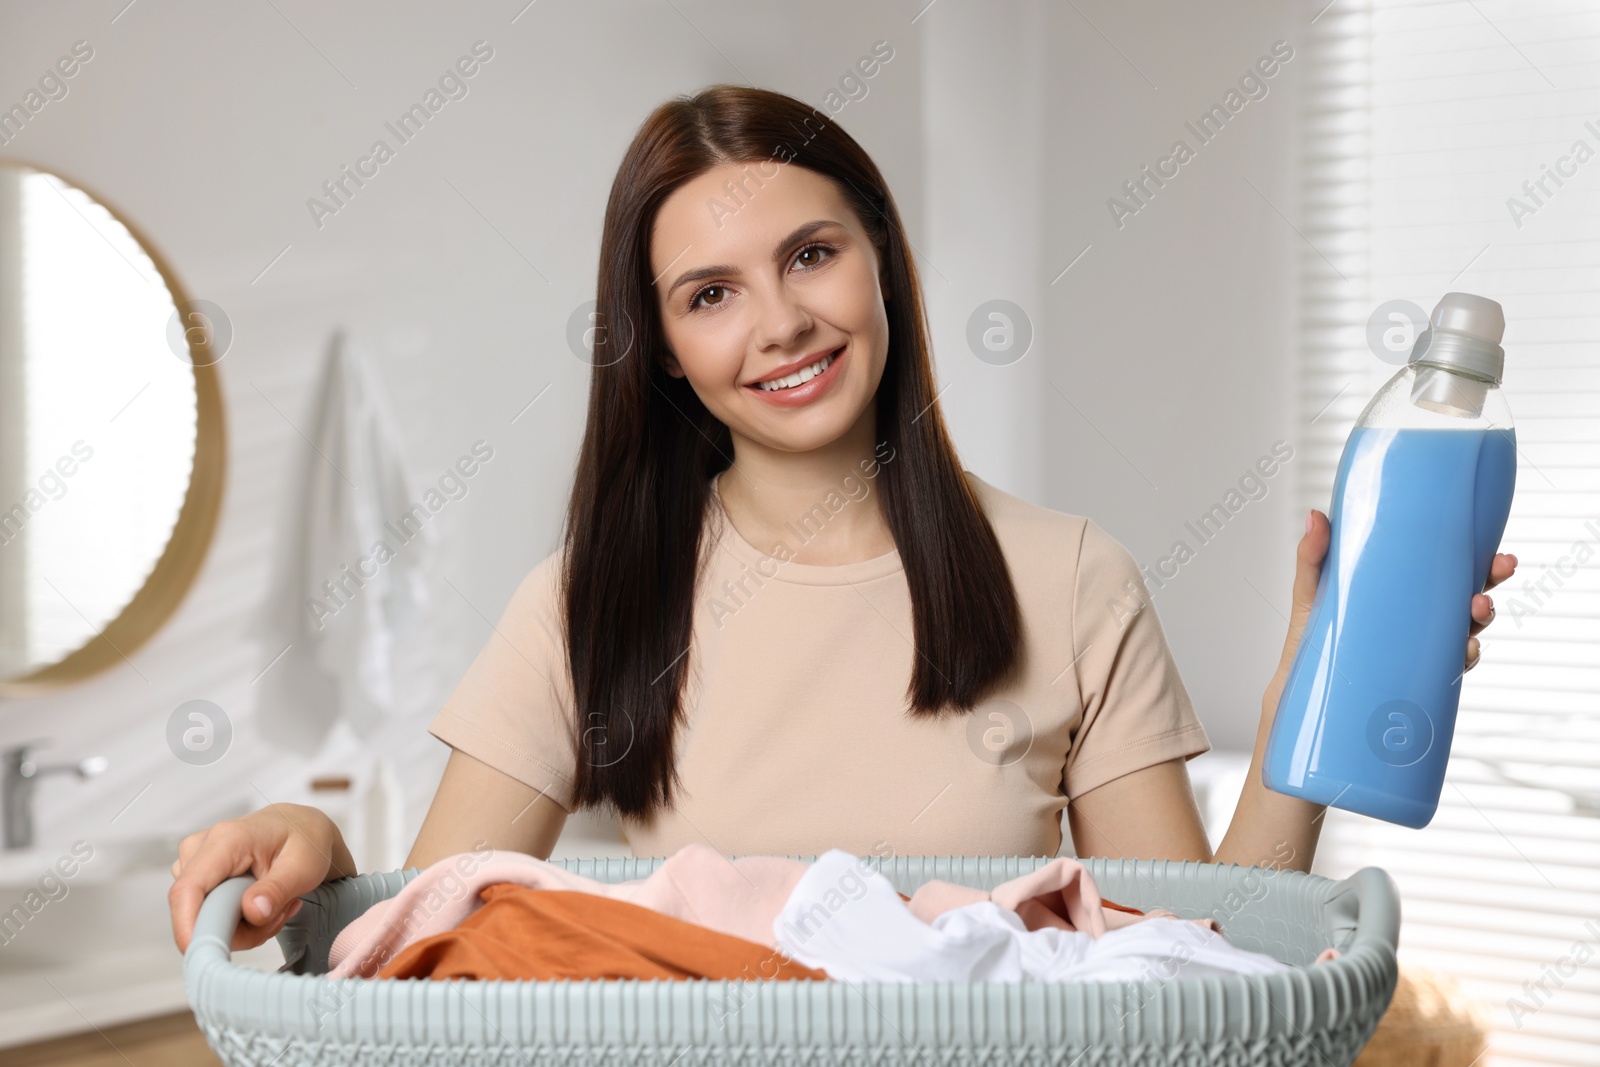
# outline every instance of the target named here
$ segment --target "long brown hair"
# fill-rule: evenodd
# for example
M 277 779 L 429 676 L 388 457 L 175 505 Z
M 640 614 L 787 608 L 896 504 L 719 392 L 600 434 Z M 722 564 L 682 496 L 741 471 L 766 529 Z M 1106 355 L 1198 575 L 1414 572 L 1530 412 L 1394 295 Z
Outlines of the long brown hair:
M 895 451 L 877 475 L 886 518 L 902 561 L 912 604 L 916 653 L 906 695 L 913 715 L 932 716 L 970 709 L 1018 667 L 1021 624 L 1017 598 L 1000 546 L 963 471 L 938 407 L 918 276 L 897 208 L 877 167 L 864 150 L 830 118 L 787 95 L 751 87 L 715 85 L 658 106 L 643 123 L 620 164 L 608 199 L 600 248 L 596 314 L 598 326 L 586 426 L 567 515 L 561 583 L 568 657 L 575 700 L 576 808 L 612 803 L 618 813 L 642 820 L 672 804 L 676 770 L 674 744 L 689 663 L 696 579 L 715 545 L 701 535 L 713 476 L 732 465 L 731 432 L 700 401 L 687 379 L 668 375 L 660 357 L 666 350 L 651 279 L 650 242 L 656 212 L 677 187 L 714 166 L 772 160 L 807 168 L 835 182 L 876 247 L 884 278 L 890 341 L 883 375 L 874 399 L 877 435 Z

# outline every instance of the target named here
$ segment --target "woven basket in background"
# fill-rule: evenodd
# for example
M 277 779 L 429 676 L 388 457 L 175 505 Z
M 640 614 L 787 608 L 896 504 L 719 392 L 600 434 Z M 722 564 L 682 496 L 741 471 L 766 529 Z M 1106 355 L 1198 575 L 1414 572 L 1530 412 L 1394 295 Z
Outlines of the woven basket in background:
M 1464 995 L 1453 978 L 1442 972 L 1401 964 L 1394 997 L 1370 1041 L 1355 1061 L 1354 1067 L 1468 1067 L 1480 1061 L 1488 1046 L 1489 1025 L 1477 1001 Z

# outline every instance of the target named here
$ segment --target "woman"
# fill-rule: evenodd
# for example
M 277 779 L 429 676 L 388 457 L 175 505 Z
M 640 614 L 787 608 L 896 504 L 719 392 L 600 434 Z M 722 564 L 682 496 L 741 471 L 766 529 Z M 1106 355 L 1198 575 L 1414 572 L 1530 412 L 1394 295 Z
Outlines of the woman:
M 1265 693 L 1254 762 L 1233 823 L 1213 854 L 1190 788 L 1185 761 L 1210 749 L 1129 552 L 1088 518 L 1044 509 L 998 490 L 961 468 L 938 407 L 916 269 L 896 207 L 875 164 L 843 130 L 796 100 L 769 91 L 720 85 L 658 107 L 629 146 L 609 196 L 601 247 L 594 365 L 587 422 L 561 547 L 533 569 L 431 728 L 453 751 L 407 863 L 418 867 L 483 844 L 549 857 L 569 811 L 598 806 L 616 810 L 635 855 L 669 855 L 688 841 L 706 841 L 726 854 L 815 854 L 834 846 L 859 854 L 1057 854 L 1065 806 L 1077 854 L 1310 867 L 1323 807 L 1264 790 L 1259 771 L 1271 719 L 1312 601 L 1331 531 L 1316 511 L 1299 546 L 1292 616 L 1278 671 Z M 185 948 L 203 895 L 230 875 L 255 874 L 234 947 L 252 947 L 274 934 L 321 881 L 355 872 L 349 852 L 329 818 L 310 807 L 277 805 L 185 838 L 170 896 L 176 942 Z M 1494 613 L 1482 593 L 1470 604 L 1475 635 Z M 1511 575 L 1515 558 L 1498 556 L 1487 588 Z

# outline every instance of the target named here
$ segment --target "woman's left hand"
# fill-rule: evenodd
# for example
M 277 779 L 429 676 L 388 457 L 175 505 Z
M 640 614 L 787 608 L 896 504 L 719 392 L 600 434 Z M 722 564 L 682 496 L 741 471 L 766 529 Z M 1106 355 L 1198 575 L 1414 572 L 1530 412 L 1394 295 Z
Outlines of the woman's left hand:
M 1268 714 L 1274 714 L 1304 629 L 1309 620 L 1321 574 L 1321 567 L 1331 542 L 1331 525 L 1327 515 L 1313 508 L 1311 529 L 1303 535 L 1297 549 L 1297 567 L 1293 587 L 1293 600 L 1288 632 L 1277 672 L 1263 700 L 1263 710 Z M 1514 554 L 1496 553 L 1483 591 L 1473 595 L 1469 605 L 1469 637 L 1465 653 L 1464 671 L 1474 668 L 1481 658 L 1481 643 L 1477 636 L 1494 620 L 1495 610 L 1487 591 L 1507 580 L 1516 572 L 1517 560 Z
M 1472 598 L 1470 611 L 1472 622 L 1469 631 L 1467 670 L 1475 667 L 1481 655 L 1481 644 L 1476 636 L 1494 620 L 1495 612 L 1492 599 L 1481 591 Z M 1498 553 L 1492 560 L 1489 576 L 1484 587 L 1486 592 L 1510 578 L 1515 572 L 1518 560 L 1514 554 Z

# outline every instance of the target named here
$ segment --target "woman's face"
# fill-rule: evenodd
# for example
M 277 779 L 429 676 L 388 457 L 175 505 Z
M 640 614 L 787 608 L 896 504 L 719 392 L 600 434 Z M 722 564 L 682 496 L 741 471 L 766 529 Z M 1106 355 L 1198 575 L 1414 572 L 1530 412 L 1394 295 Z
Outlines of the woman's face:
M 667 347 L 665 365 L 674 376 L 686 376 L 701 401 L 734 435 L 780 451 L 801 452 L 826 446 L 845 435 L 869 409 L 883 372 L 889 338 L 877 254 L 861 223 L 829 178 L 799 166 L 771 161 L 715 167 L 679 187 L 660 207 L 651 237 L 651 269 Z M 786 388 L 763 388 L 779 379 Z

